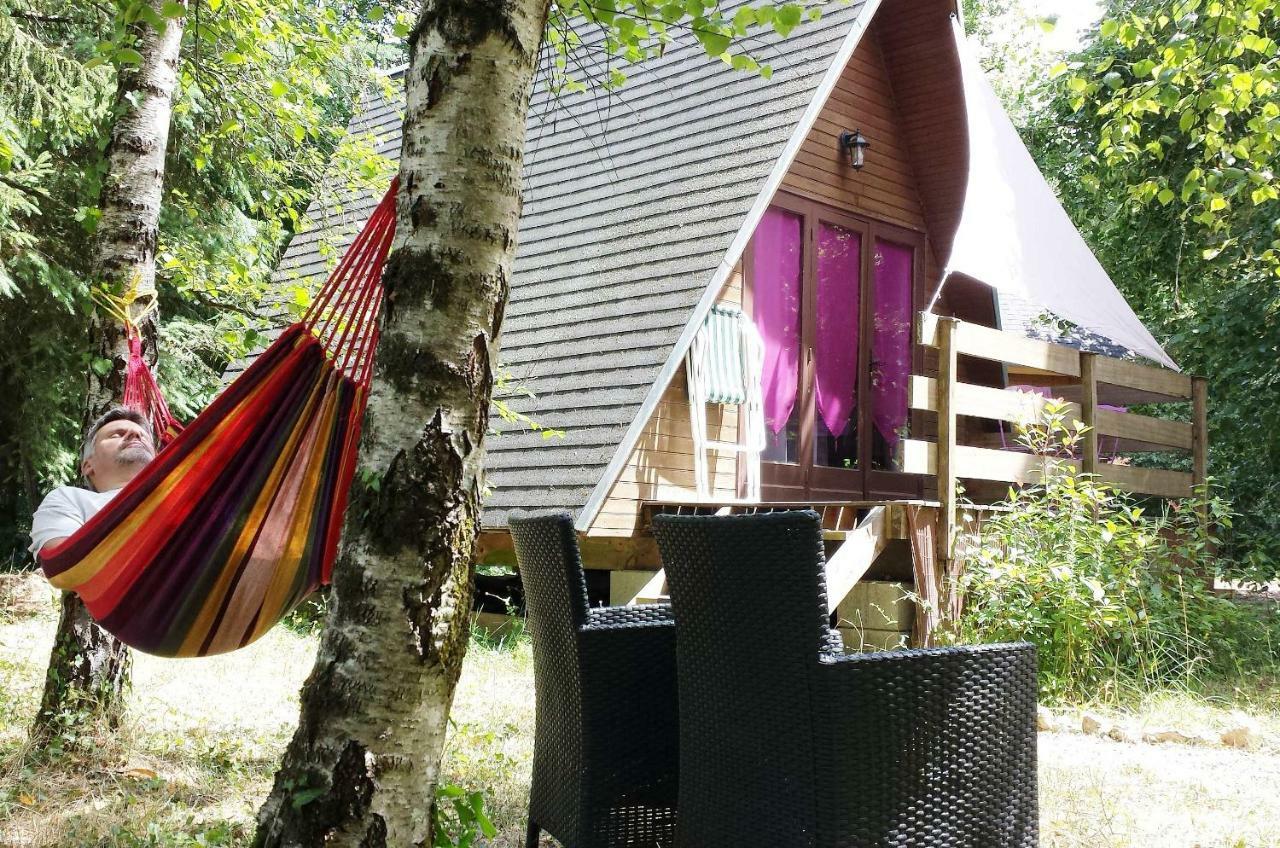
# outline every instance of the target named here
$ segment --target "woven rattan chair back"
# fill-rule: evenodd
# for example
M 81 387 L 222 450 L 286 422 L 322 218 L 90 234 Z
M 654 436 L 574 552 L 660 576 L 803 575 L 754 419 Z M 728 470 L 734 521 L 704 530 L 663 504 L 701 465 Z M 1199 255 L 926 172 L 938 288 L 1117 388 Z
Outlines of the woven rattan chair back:
M 1036 659 L 1033 645 L 990 645 L 852 656 L 839 653 L 827 639 L 823 543 L 819 517 L 810 511 L 723 517 L 658 516 L 653 526 L 667 573 L 676 623 L 680 720 L 679 819 L 676 844 L 682 848 L 1028 848 L 1037 844 L 1035 729 Z
M 542 829 L 569 848 L 667 848 L 673 844 L 676 817 L 677 765 L 675 630 L 669 605 L 588 608 L 584 571 L 571 518 L 561 515 L 511 519 L 510 525 L 525 592 L 529 628 L 533 642 L 536 701 L 536 729 L 527 846 L 534 846 Z
M 677 629 L 677 670 L 681 705 L 681 775 L 678 844 L 685 846 L 769 845 L 784 848 L 811 844 L 816 791 L 809 677 L 827 634 L 825 588 L 822 584 L 823 543 L 819 516 L 807 511 L 724 517 L 657 516 L 653 525 L 670 588 Z
M 586 584 L 572 520 L 566 513 L 526 518 L 513 518 L 509 521 L 525 594 L 528 628 L 532 639 L 536 691 L 534 780 L 531 786 L 531 810 L 537 810 L 539 825 L 554 833 L 579 833 L 581 806 L 566 788 L 577 785 L 583 762 L 582 677 L 577 630 L 585 620 L 588 608 Z

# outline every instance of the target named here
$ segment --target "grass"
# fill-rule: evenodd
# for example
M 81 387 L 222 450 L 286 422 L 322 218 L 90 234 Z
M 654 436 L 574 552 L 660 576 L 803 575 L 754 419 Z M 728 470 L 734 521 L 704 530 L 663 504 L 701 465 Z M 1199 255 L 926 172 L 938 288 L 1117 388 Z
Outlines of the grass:
M 128 719 L 117 732 L 98 736 L 85 753 L 34 759 L 25 748 L 26 725 L 34 711 L 55 622 L 52 595 L 35 579 L 0 589 L 0 846 L 234 846 L 248 842 L 256 810 L 270 787 L 273 770 L 297 719 L 297 693 L 311 665 L 316 638 L 280 628 L 252 647 L 223 657 L 178 661 L 137 656 Z M 1280 845 L 1275 826 L 1274 787 L 1280 784 L 1280 688 L 1257 681 L 1238 690 L 1227 687 L 1210 697 L 1171 692 L 1147 699 L 1137 710 L 1109 712 L 1108 718 L 1148 728 L 1226 729 L 1236 709 L 1246 709 L 1264 726 L 1265 744 L 1253 752 L 1180 745 L 1128 744 L 1066 732 L 1040 734 L 1042 843 L 1045 848 L 1261 848 Z M 533 731 L 532 661 L 528 639 L 475 640 L 468 655 L 456 699 L 444 771 L 448 780 L 469 789 L 482 789 L 500 835 L 489 843 L 494 848 L 522 846 Z

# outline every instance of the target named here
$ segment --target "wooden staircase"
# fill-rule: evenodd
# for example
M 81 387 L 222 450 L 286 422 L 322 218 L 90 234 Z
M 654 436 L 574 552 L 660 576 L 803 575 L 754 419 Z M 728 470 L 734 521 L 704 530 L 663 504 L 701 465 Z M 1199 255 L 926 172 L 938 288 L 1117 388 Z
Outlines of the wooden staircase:
M 716 506 L 681 504 L 651 504 L 655 511 L 664 513 L 728 515 L 775 511 L 800 508 L 815 509 L 822 515 L 824 540 L 830 544 L 835 542 L 835 550 L 827 557 L 826 574 L 829 612 L 833 613 L 865 575 L 893 539 L 909 539 L 905 509 L 912 506 L 936 507 L 936 504 L 916 501 L 808 504 L 728 505 Z M 629 602 L 634 604 L 668 602 L 669 596 L 664 572 L 659 570 Z

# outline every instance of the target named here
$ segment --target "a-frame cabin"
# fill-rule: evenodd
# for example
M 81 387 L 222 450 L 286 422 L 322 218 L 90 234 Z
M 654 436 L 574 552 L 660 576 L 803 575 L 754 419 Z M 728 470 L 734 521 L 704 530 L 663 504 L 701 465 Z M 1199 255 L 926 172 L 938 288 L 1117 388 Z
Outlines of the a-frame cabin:
M 867 0 L 831 5 L 787 38 L 761 37 L 751 51 L 774 69 L 771 79 L 734 71 L 685 38 L 645 65 L 623 68 L 630 79 L 616 92 L 600 85 L 609 64 L 585 26 L 578 75 L 585 92 L 553 94 L 540 78 L 530 107 L 520 239 L 500 358 L 513 408 L 563 435 L 556 439 L 494 418 L 499 434 L 490 441 L 482 549 L 487 561 L 511 561 L 506 519 L 514 512 L 564 510 L 574 515 L 595 596 L 619 602 L 661 592 L 658 556 L 646 527 L 653 512 L 746 510 L 803 504 L 822 510 L 829 532 L 833 610 L 867 573 L 915 584 L 922 596 L 935 597 L 956 522 L 955 482 L 962 479 L 971 494 L 997 496 L 1011 483 L 1033 480 L 1035 461 L 1012 447 L 1011 430 L 1048 388 L 1076 404 L 1072 411 L 1092 427 L 1079 463 L 1132 491 L 1176 498 L 1204 479 L 1204 382 L 1135 361 L 1129 350 L 1172 365 L 1127 307 L 1062 213 L 957 38 L 955 0 Z M 318 245 L 356 230 L 377 200 L 370 195 L 309 212 L 317 227 L 294 238 L 276 274 L 281 285 L 318 282 L 326 268 Z M 374 133 L 387 156 L 399 154 L 401 117 L 394 104 L 375 99 L 353 122 L 352 131 Z M 1108 461 L 1136 450 L 1191 451 L 1193 473 L 1141 469 Z M 1191 424 L 1127 414 L 1131 402 L 1193 400 Z M 1047 309 L 1088 331 L 1046 340 L 1025 319 Z M 687 363 L 727 358 L 744 367 L 727 389 L 699 370 L 690 382 Z M 932 623 L 921 611 L 915 638 L 925 641 Z

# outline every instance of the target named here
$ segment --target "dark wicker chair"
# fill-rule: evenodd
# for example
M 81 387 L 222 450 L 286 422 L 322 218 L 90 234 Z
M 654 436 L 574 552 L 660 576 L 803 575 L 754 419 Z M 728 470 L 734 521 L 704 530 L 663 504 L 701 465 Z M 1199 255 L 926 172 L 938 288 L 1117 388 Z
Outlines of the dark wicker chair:
M 590 608 L 576 536 L 568 514 L 510 519 L 510 526 L 526 598 L 528 623 L 533 642 L 536 701 L 536 726 L 527 845 L 536 846 L 541 829 L 569 848 L 603 848 L 617 846 L 673 846 L 677 795 L 677 727 L 674 625 L 669 605 Z
M 726 517 L 657 516 L 654 525 L 677 621 L 680 724 L 680 814 L 676 844 L 685 848 L 869 848 L 883 846 L 999 848 L 1037 844 L 1036 657 L 1033 645 L 1002 645 L 844 655 L 829 640 L 822 534 L 819 517 L 811 511 Z

